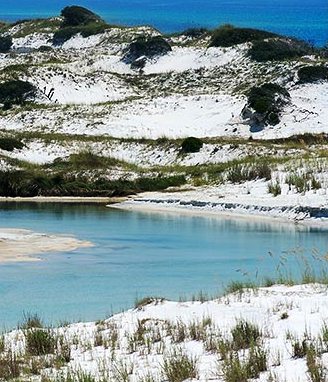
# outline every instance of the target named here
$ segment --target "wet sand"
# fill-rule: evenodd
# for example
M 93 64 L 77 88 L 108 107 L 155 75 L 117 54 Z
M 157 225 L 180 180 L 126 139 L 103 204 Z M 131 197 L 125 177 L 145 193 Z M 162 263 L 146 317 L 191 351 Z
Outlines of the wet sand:
M 22 229 L 0 228 L 0 263 L 8 262 L 37 261 L 41 260 L 40 255 L 44 253 L 55 252 L 73 251 L 79 248 L 87 247 L 91 247 L 92 243 L 88 241 L 82 241 L 70 236 L 45 234 Z

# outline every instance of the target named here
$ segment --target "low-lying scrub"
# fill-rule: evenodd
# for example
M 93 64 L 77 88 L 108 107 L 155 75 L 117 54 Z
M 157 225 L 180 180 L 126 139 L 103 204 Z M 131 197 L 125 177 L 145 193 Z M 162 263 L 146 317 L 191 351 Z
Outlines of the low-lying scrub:
M 212 47 L 228 47 L 247 42 L 255 41 L 277 36 L 276 34 L 269 32 L 261 30 L 248 28 L 239 28 L 228 24 L 229 25 L 224 25 L 213 31 L 211 40 L 209 46 Z
M 15 149 L 21 150 L 24 146 L 23 142 L 21 140 L 11 137 L 0 137 L 0 149 L 11 152 L 12 151 Z
M 197 378 L 198 373 L 197 366 L 197 361 L 196 359 L 185 354 L 181 351 L 174 351 L 173 353 L 165 357 L 163 362 L 162 369 L 163 378 L 169 382 L 182 382 L 186 380 L 193 379 Z
M 203 147 L 203 143 L 201 139 L 194 137 L 189 137 L 185 139 L 184 139 L 181 145 L 181 152 L 186 153 L 194 153 L 199 152 L 202 147 Z
M 157 56 L 166 54 L 172 50 L 171 46 L 165 39 L 160 36 L 156 36 L 150 37 L 144 36 L 138 38 L 133 42 L 129 45 L 125 53 L 123 60 L 128 63 L 132 63 L 139 58 L 144 56 L 150 58 Z
M 313 51 L 312 47 L 311 47 L 304 42 L 292 39 L 284 39 L 280 38 L 278 39 L 271 39 L 267 41 L 262 40 L 254 41 L 252 46 L 249 51 L 249 55 L 253 60 L 261 62 L 268 61 L 279 61 L 301 57 L 308 54 L 311 54 Z
M 18 170 L 10 172 L 4 171 L 0 172 L 0 196 L 15 197 L 19 196 L 23 197 L 44 196 L 83 196 L 87 197 L 96 196 L 102 196 L 107 197 L 128 195 L 134 193 L 146 191 L 150 191 L 163 190 L 169 187 L 177 187 L 186 183 L 186 178 L 182 175 L 164 177 L 146 177 L 133 180 L 120 179 L 116 180 L 110 180 L 100 177 L 93 181 L 86 177 L 80 176 L 67 176 L 61 173 L 54 174 L 50 174 L 46 172 L 39 172 Z
M 323 65 L 316 65 L 314 66 L 307 66 L 301 67 L 298 71 L 297 75 L 298 73 L 299 82 L 302 83 L 311 83 L 319 81 L 328 80 L 328 67 L 327 67 Z
M 275 125 L 279 123 L 280 119 L 280 115 L 283 107 L 288 104 L 290 97 L 289 91 L 279 85 L 272 83 L 266 83 L 258 87 L 252 87 L 248 94 L 248 103 L 242 113 L 244 118 L 249 119 L 251 124 L 255 124 L 259 125 L 264 124 Z

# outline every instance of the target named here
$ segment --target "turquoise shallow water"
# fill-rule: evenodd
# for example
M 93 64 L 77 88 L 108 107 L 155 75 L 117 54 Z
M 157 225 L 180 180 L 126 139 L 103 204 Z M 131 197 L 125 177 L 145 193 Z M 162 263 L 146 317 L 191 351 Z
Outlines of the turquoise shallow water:
M 176 299 L 182 296 L 190 296 L 202 290 L 211 294 L 216 293 L 229 281 L 243 277 L 237 268 L 255 275 L 257 269 L 259 274 L 272 276 L 275 272 L 275 264 L 267 253 L 271 251 L 277 256 L 288 250 L 298 247 L 310 250 L 316 248 L 324 254 L 328 247 L 328 231 L 298 227 L 294 225 L 254 221 L 185 216 L 181 215 L 132 212 L 113 210 L 100 206 L 53 204 L 0 204 L 0 227 L 25 228 L 41 232 L 74 234 L 81 239 L 91 240 L 96 246 L 69 253 L 54 253 L 43 256 L 44 260 L 36 263 L 0 264 L 0 327 L 10 327 L 15 325 L 24 311 L 38 312 L 51 323 L 61 320 L 93 320 L 106 317 L 110 313 L 132 306 L 136 296 L 155 295 Z M 294 262 L 289 260 L 292 267 Z
M 150 24 L 165 32 L 180 31 L 188 27 L 199 26 L 214 27 L 223 23 L 230 23 L 240 26 L 247 26 L 266 29 L 280 33 L 293 36 L 310 41 L 317 45 L 322 45 L 328 42 L 328 0 L 79 0 L 74 3 L 88 7 L 98 13 L 109 22 L 127 25 Z M 71 3 L 66 0 L 0 0 L 0 19 L 13 21 L 19 19 L 53 16 L 58 15 L 63 7 Z

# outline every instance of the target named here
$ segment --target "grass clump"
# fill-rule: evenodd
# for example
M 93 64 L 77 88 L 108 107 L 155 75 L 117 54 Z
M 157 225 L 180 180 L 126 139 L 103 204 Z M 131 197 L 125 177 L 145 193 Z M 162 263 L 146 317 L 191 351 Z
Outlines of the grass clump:
M 209 46 L 212 47 L 228 47 L 247 42 L 255 41 L 277 36 L 276 34 L 269 32 L 261 30 L 248 28 L 238 28 L 228 24 L 224 25 L 213 31 L 212 37 Z
M 227 171 L 226 180 L 232 183 L 241 183 L 247 181 L 255 180 L 260 179 L 271 180 L 271 168 L 267 163 L 263 162 L 263 163 L 252 164 L 247 166 L 245 165 L 237 165 L 233 166 Z
M 135 305 L 135 309 L 139 309 L 139 310 L 148 305 L 154 302 L 160 302 L 164 301 L 164 298 L 159 297 L 147 296 L 140 299 L 136 299 L 135 302 L 134 307 Z
M 277 196 L 281 194 L 281 188 L 280 183 L 276 181 L 277 182 L 270 182 L 268 185 L 268 192 L 272 194 L 272 195 L 276 197 Z
M 292 39 L 271 39 L 267 41 L 262 40 L 254 41 L 253 44 L 248 53 L 250 57 L 254 60 L 259 62 L 272 61 L 282 61 L 284 60 L 298 58 L 308 54 L 312 53 L 312 48 L 304 42 Z
M 38 356 L 50 354 L 54 354 L 56 344 L 56 340 L 52 333 L 48 330 L 42 329 L 30 329 L 25 333 L 26 339 L 26 350 L 30 355 L 34 356 Z
M 185 139 L 184 139 L 181 145 L 181 152 L 186 153 L 195 153 L 200 151 L 200 150 L 203 146 L 203 142 L 199 138 L 193 137 L 189 137 Z
M 194 379 L 198 377 L 197 360 L 189 356 L 181 351 L 175 351 L 168 356 L 164 357 L 163 365 L 162 366 L 162 370 L 163 378 L 169 382 L 180 382 L 184 381 L 188 379 Z
M 261 332 L 257 325 L 251 323 L 245 320 L 241 320 L 232 328 L 231 332 L 233 345 L 234 350 L 246 349 L 251 347 L 255 345 L 261 337 Z
M 239 357 L 238 352 L 231 352 L 223 361 L 222 371 L 223 377 L 224 382 L 246 382 L 252 379 L 258 378 L 261 372 L 267 371 L 268 368 L 267 363 L 267 352 L 262 349 L 258 347 L 252 347 L 249 352 L 247 358 L 242 362 Z
M 308 370 L 308 374 L 310 379 L 310 382 L 326 382 L 327 380 L 327 373 L 322 364 L 318 358 L 318 356 L 314 346 L 310 345 L 306 353 L 306 362 Z
M 21 368 L 21 363 L 18 361 L 17 356 L 10 352 L 5 355 L 1 357 L 0 358 L 0 380 L 4 380 L 6 381 L 15 379 L 20 377 L 22 371 Z
M 328 67 L 327 67 L 323 65 L 316 65 L 314 66 L 305 66 L 300 68 L 297 73 L 298 74 L 299 82 L 304 83 L 311 83 L 319 81 L 328 80 Z
M 43 327 L 43 323 L 41 317 L 36 313 L 33 314 L 28 312 L 23 314 L 23 321 L 17 326 L 21 329 L 30 329 L 41 328 Z

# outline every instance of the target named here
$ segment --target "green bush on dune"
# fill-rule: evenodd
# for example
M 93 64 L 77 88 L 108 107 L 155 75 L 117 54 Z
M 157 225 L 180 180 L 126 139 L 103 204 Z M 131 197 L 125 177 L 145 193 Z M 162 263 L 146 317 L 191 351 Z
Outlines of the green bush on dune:
M 258 40 L 262 40 L 268 38 L 276 37 L 279 36 L 273 33 L 261 30 L 249 28 L 238 28 L 228 24 L 220 27 L 213 31 L 212 37 L 209 46 L 212 47 L 228 47 L 247 42 L 250 42 Z
M 0 53 L 8 53 L 11 48 L 13 44 L 13 41 L 11 36 L 0 36 Z
M 91 23 L 98 22 L 103 22 L 101 18 L 97 15 L 91 11 L 83 7 L 79 6 L 68 6 L 61 10 L 61 15 L 64 19 L 63 23 L 63 27 L 68 27 L 84 25 Z
M 298 70 L 298 74 L 299 80 L 302 83 L 309 83 L 324 80 L 328 80 L 328 67 L 323 65 L 318 65 L 314 66 L 306 66 L 302 67 Z
M 253 42 L 253 46 L 249 49 L 249 55 L 253 60 L 261 62 L 268 61 L 275 61 L 298 58 L 313 52 L 313 48 L 304 42 L 293 39 L 281 38 L 279 39 L 274 39 L 266 41 L 261 40 Z
M 54 45 L 60 45 L 69 40 L 70 38 L 79 33 L 84 37 L 88 37 L 92 35 L 103 33 L 107 28 L 108 30 L 108 25 L 97 15 L 91 11 L 85 8 L 77 6 L 69 6 L 71 7 L 66 7 L 61 11 L 61 15 L 64 19 L 60 29 L 55 32 L 53 37 L 53 41 Z
M 36 96 L 37 91 L 36 87 L 32 84 L 26 81 L 16 80 L 11 80 L 6 82 L 0 83 L 0 103 L 5 104 L 3 105 L 10 104 L 10 105 L 15 104 L 20 105 L 29 100 L 34 100 Z

